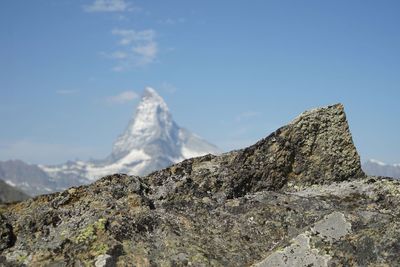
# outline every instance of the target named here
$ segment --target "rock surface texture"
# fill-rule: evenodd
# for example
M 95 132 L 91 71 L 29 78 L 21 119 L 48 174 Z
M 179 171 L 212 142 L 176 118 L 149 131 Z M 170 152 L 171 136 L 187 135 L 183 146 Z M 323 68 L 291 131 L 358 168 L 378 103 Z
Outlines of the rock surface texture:
M 140 177 L 117 174 L 105 177 L 90 185 L 70 189 L 65 192 L 42 196 L 23 202 L 3 207 L 0 219 L 0 265 L 7 266 L 255 266 L 400 266 L 400 182 L 380 177 L 368 177 L 362 172 L 359 157 L 353 143 L 343 108 L 341 104 L 304 112 L 290 124 L 279 129 L 271 135 L 248 148 L 216 156 L 211 155 L 190 159 L 144 177 Z

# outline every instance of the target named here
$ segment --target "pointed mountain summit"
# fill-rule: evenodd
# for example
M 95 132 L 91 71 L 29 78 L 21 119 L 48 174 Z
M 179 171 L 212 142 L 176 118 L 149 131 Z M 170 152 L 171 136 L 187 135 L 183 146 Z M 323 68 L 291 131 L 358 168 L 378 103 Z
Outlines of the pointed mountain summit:
M 118 159 L 128 154 L 133 149 L 141 148 L 144 143 L 148 144 L 152 142 L 161 140 L 170 141 L 176 139 L 177 131 L 178 127 L 172 118 L 167 105 L 154 89 L 147 87 L 144 92 L 141 101 L 136 109 L 135 115 L 129 123 L 125 131 L 116 141 L 113 146 L 112 155 L 113 159 Z
M 218 148 L 185 129 L 178 126 L 174 121 L 167 105 L 163 99 L 153 88 L 146 87 L 133 117 L 130 121 L 126 129 L 117 139 L 114 143 L 111 154 L 104 160 L 89 162 L 78 161 L 56 166 L 40 166 L 49 176 L 56 180 L 80 179 L 80 181 L 92 181 L 104 176 L 116 173 L 124 173 L 132 175 L 146 175 L 153 171 L 167 167 L 173 164 L 189 158 L 201 156 L 208 154 L 219 154 Z
M 114 171 L 109 173 L 121 172 L 138 175 L 143 175 L 181 161 L 188 158 L 200 156 L 207 154 L 218 154 L 219 150 L 213 145 L 191 133 L 187 130 L 178 126 L 176 122 L 174 121 L 167 105 L 163 99 L 153 88 L 147 87 L 145 89 L 140 102 L 137 107 L 134 117 L 132 118 L 123 134 L 118 137 L 113 146 L 112 152 L 108 159 L 108 168 L 110 163 L 119 165 Z M 102 172 L 100 176 L 93 172 L 93 176 L 97 178 L 106 175 Z

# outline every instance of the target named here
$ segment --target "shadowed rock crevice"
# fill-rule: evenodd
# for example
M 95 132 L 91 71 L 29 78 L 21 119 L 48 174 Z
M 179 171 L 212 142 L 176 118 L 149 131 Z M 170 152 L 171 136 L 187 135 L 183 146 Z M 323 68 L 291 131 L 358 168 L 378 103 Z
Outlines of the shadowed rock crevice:
M 16 241 L 16 237 L 13 231 L 13 227 L 12 226 L 3 215 L 0 214 L 0 252 L 8 248 L 10 248 L 14 245 Z

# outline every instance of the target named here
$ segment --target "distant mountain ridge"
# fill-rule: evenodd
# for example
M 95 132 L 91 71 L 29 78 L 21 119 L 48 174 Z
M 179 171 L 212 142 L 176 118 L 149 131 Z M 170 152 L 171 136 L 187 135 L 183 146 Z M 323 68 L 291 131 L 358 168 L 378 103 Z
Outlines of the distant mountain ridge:
M 147 87 L 144 91 L 143 95 L 134 115 L 128 124 L 127 128 L 114 142 L 111 154 L 103 160 L 89 161 L 69 161 L 65 164 L 49 166 L 45 165 L 30 165 L 20 162 L 20 168 L 24 170 L 23 176 L 16 168 L 14 174 L 5 179 L 32 195 L 60 191 L 72 186 L 87 184 L 104 176 L 119 173 L 125 173 L 131 175 L 146 175 L 152 172 L 169 166 L 185 159 L 211 154 L 220 154 L 220 149 L 180 126 L 174 121 L 167 105 L 161 96 L 153 88 Z M 30 172 L 36 173 L 34 181 L 32 181 Z
M 0 180 L 0 203 L 7 203 L 25 200 L 29 198 L 30 197 L 18 189 L 8 184 L 2 180 Z
M 369 175 L 382 176 L 391 177 L 395 178 L 400 179 L 400 164 L 388 164 L 375 159 L 371 159 L 367 161 L 362 165 L 364 171 Z
M 60 179 L 56 180 L 54 179 L 44 171 L 36 165 L 32 164 L 28 164 L 20 160 L 9 160 L 0 162 L 0 178 L 9 185 L 23 191 L 32 196 L 42 194 L 50 193 L 56 191 L 60 191 L 71 186 L 85 183 L 85 181 L 78 180 L 72 176 L 71 179 Z

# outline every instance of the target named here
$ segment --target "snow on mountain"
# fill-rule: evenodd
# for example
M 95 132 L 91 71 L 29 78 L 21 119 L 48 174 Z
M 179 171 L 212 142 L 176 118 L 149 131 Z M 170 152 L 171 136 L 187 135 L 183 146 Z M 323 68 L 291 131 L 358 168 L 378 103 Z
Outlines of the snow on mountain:
M 389 165 L 385 163 L 378 160 L 372 159 L 370 159 L 369 162 L 373 164 L 376 164 L 380 166 L 387 166 Z
M 364 171 L 369 175 L 391 177 L 395 178 L 400 179 L 400 164 L 387 164 L 383 162 L 376 160 L 372 159 L 365 162 L 362 166 Z
M 200 156 L 210 153 L 215 154 L 219 153 L 218 148 L 185 129 L 178 126 L 173 119 L 167 105 L 160 95 L 153 89 L 148 87 L 144 91 L 142 98 L 137 108 L 134 116 L 130 121 L 125 131 L 118 137 L 113 146 L 111 154 L 104 160 L 89 162 L 77 161 L 55 166 L 38 166 L 45 172 L 56 180 L 61 179 L 67 179 L 70 177 L 78 178 L 83 181 L 86 179 L 93 181 L 106 175 L 117 173 L 126 173 L 132 175 L 144 175 L 156 170 L 163 168 L 188 158 Z
M 0 161 L 0 179 L 6 182 L 8 185 L 13 186 L 26 193 L 32 196 L 49 193 L 56 191 L 60 191 L 72 186 L 89 182 L 86 178 L 70 177 L 67 179 L 55 179 L 52 177 L 41 168 L 36 165 L 26 163 L 19 160 L 9 160 L 7 161 Z

